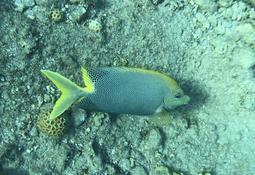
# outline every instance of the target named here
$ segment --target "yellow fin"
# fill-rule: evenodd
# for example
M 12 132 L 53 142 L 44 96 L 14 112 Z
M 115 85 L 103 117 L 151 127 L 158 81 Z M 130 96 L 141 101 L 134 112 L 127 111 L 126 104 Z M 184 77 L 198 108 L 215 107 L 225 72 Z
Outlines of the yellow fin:
M 172 122 L 172 117 L 167 111 L 163 110 L 162 112 L 155 114 L 149 117 L 149 123 L 150 121 L 153 125 L 161 127 L 164 126 L 170 125 Z
M 62 93 L 60 97 L 56 102 L 50 115 L 50 120 L 53 120 L 62 114 L 66 110 L 74 103 L 78 100 L 83 97 L 86 97 L 90 92 L 86 90 L 88 89 L 82 88 L 80 87 L 68 79 L 58 73 L 47 70 L 41 70 L 42 74 L 44 75 L 53 82 Z
M 95 91 L 95 88 L 93 83 L 91 79 L 88 74 L 87 70 L 83 67 L 81 67 L 81 70 L 84 83 L 86 87 L 86 91 L 88 92 L 92 92 L 91 93 Z

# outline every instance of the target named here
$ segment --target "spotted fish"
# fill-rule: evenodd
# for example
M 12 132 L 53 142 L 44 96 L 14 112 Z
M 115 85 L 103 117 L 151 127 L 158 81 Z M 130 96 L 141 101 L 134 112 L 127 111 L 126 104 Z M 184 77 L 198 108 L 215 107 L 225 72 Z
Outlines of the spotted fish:
M 164 109 L 168 111 L 178 106 L 186 104 L 189 102 L 189 98 L 178 85 L 175 80 L 165 74 L 155 71 L 135 68 L 117 67 L 106 67 L 91 69 L 86 69 L 82 67 L 81 70 L 84 83 L 84 87 L 80 87 L 68 79 L 58 73 L 47 70 L 41 70 L 42 74 L 52 81 L 62 93 L 60 97 L 56 102 L 50 115 L 50 119 L 54 119 L 59 116 L 72 105 L 75 105 L 88 111 L 94 111 L 118 114 L 150 115 L 160 112 Z

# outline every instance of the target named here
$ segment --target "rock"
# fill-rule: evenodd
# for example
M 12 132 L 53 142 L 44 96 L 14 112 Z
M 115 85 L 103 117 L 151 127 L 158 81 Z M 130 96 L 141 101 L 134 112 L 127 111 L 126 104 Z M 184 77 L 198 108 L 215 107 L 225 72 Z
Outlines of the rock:
M 14 3 L 16 6 L 16 10 L 20 12 L 23 12 L 24 9 L 27 8 L 34 6 L 35 4 L 34 0 L 15 0 L 15 3 Z
M 164 2 L 164 0 L 151 0 L 152 4 L 157 5 Z
M 255 109 L 255 93 L 253 92 L 246 91 L 246 92 L 241 95 L 240 98 L 239 102 L 240 102 L 241 107 L 245 109 L 250 111 L 254 111 Z
M 42 96 L 37 96 L 37 106 L 39 107 L 43 104 L 44 100 Z
M 209 172 L 201 172 L 203 173 L 199 173 L 198 175 L 213 175 Z
M 106 169 L 107 169 L 109 174 L 117 174 L 113 166 L 107 164 L 106 166 L 105 164 Z
M 62 63 L 66 66 L 72 67 L 71 66 L 75 65 L 75 62 L 74 62 L 72 57 L 71 56 L 67 56 L 63 55 L 63 57 L 61 54 L 60 58 L 62 62 Z
M 36 5 L 40 6 L 41 8 L 42 6 L 46 7 L 51 4 L 52 4 L 52 2 L 48 0 L 35 0 Z
M 6 80 L 5 76 L 2 74 L 0 74 L 0 81 L 3 82 Z
M 255 18 L 255 10 L 253 9 L 249 9 L 248 15 L 249 17 L 250 18 L 254 20 Z
M 170 175 L 170 173 L 168 167 L 167 167 L 163 165 L 159 165 L 161 166 L 157 166 L 154 170 L 153 168 L 150 172 L 150 174 L 155 174 L 166 175 Z
M 34 137 L 38 136 L 38 133 L 36 127 L 32 127 L 31 132 L 30 130 L 30 134 L 33 138 Z
M 242 23 L 238 25 L 235 30 L 234 35 L 237 35 L 235 36 L 239 38 L 237 39 L 240 39 L 249 44 L 254 45 L 255 41 L 255 29 L 253 25 L 249 23 Z
M 254 6 L 255 4 L 255 0 L 246 0 L 246 2 L 247 2 L 252 6 Z
M 131 171 L 131 175 L 148 175 L 148 174 L 145 169 L 141 166 L 138 166 L 134 167 Z
M 118 163 L 122 170 L 123 169 L 125 171 L 130 171 L 131 166 L 130 165 L 130 161 L 127 159 L 123 158 L 118 162 L 120 163 Z
M 232 19 L 233 20 L 241 21 L 239 20 L 244 19 L 248 16 L 246 15 L 248 15 L 246 11 L 247 7 L 247 5 L 245 3 L 241 2 L 237 2 L 235 3 L 230 7 L 223 11 L 224 16 Z
M 144 149 L 149 150 L 151 150 L 158 149 L 161 143 L 161 135 L 158 129 L 152 129 L 147 136 L 147 140 L 146 138 L 144 145 Z
M 197 21 L 197 25 L 201 25 L 202 26 L 201 29 L 203 31 L 208 30 L 210 26 L 210 24 L 206 16 L 202 13 L 200 13 L 198 12 L 195 17 L 195 21 Z
M 92 32 L 97 32 L 101 31 L 102 27 L 102 24 L 97 20 L 91 20 L 88 25 L 89 30 L 94 31 Z
M 33 9 L 30 9 L 26 10 L 24 14 L 25 14 L 26 17 L 32 20 L 36 19 L 35 18 L 35 15 L 33 11 L 31 10 Z
M 1 96 L 4 100 L 10 99 L 9 98 L 8 91 L 7 90 L 3 90 Z
M 213 39 L 212 40 L 211 42 L 214 47 L 214 49 L 215 53 L 219 54 L 223 54 L 226 53 L 229 47 L 228 43 L 224 38 L 220 37 L 217 37 Z
M 234 0 L 218 0 L 218 2 L 219 6 L 224 7 L 228 7 L 232 5 L 233 1 Z
M 197 4 L 199 8 L 203 9 L 204 10 L 215 11 L 217 9 L 217 5 L 214 0 L 193 0 L 195 4 Z
M 250 68 L 254 65 L 255 65 L 255 51 L 253 49 L 246 47 L 248 48 L 244 48 L 236 49 L 234 52 L 233 57 L 233 61 L 234 61 L 243 68 L 245 69 L 249 69 Z
M 80 21 L 83 16 L 84 16 L 87 11 L 88 6 L 78 5 L 79 6 L 73 5 L 69 7 L 69 13 L 67 15 L 68 19 L 72 21 L 72 22 L 76 22 Z
M 69 0 L 69 2 L 75 4 L 76 3 L 80 3 L 82 1 L 80 0 Z
M 77 127 L 81 125 L 86 120 L 87 116 L 85 110 L 78 108 L 74 108 L 73 107 L 72 112 L 71 114 L 73 119 L 73 123 L 74 127 Z
M 2 158 L 12 147 L 12 145 L 10 144 L 5 143 L 1 143 L 0 146 L 0 156 L 1 160 Z
M 30 19 L 38 19 L 40 23 L 41 22 L 47 22 L 48 20 L 48 13 L 49 13 L 46 9 L 45 7 L 36 5 L 32 8 L 30 8 L 26 10 L 24 14 Z
M 0 115 L 3 115 L 4 111 L 4 105 L 0 105 Z
M 94 125 L 97 129 L 99 127 L 103 124 L 103 120 L 105 117 L 106 116 L 102 113 L 98 113 L 96 114 L 95 114 L 92 116 Z

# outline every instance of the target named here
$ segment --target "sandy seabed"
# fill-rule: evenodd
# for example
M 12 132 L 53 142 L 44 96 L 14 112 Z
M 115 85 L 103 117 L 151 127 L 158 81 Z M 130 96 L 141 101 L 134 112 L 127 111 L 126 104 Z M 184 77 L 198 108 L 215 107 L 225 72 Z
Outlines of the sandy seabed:
M 255 173 L 255 47 L 255 20 L 254 1 L 244 1 L 222 0 L 215 1 L 199 0 L 184 1 L 172 0 L 123 0 L 81 1 L 29 0 L 18 0 L 14 1 L 2 0 L 0 4 L 0 139 L 0 174 L 61 175 L 123 175 L 224 175 L 251 175 Z M 115 116 L 99 113 L 87 115 L 83 112 L 68 111 L 69 125 L 66 133 L 56 140 L 39 131 L 36 125 L 37 115 L 50 111 L 59 95 L 59 93 L 51 83 L 41 75 L 40 69 L 48 69 L 58 72 L 78 83 L 82 82 L 80 71 L 81 66 L 89 67 L 110 66 L 121 66 L 145 68 L 164 72 L 176 79 L 191 99 L 190 103 L 167 114 L 171 120 L 164 124 L 156 125 L 150 122 L 150 117 L 123 115 Z M 60 21 L 54 21 L 51 16 L 52 9 L 60 9 L 62 17 Z

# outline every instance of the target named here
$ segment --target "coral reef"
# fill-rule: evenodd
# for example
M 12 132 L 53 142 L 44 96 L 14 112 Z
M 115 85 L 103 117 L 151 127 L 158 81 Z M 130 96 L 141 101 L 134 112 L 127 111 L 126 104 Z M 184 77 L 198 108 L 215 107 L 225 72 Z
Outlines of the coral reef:
M 53 120 L 50 120 L 48 116 L 49 116 L 49 113 L 44 113 L 39 115 L 37 121 L 37 125 L 40 131 L 41 131 L 50 136 L 54 137 L 58 137 L 62 135 L 64 130 L 66 126 L 66 120 L 64 116 L 61 116 Z
M 60 22 L 63 18 L 63 14 L 60 9 L 55 8 L 51 10 L 50 13 L 50 19 L 55 22 Z

